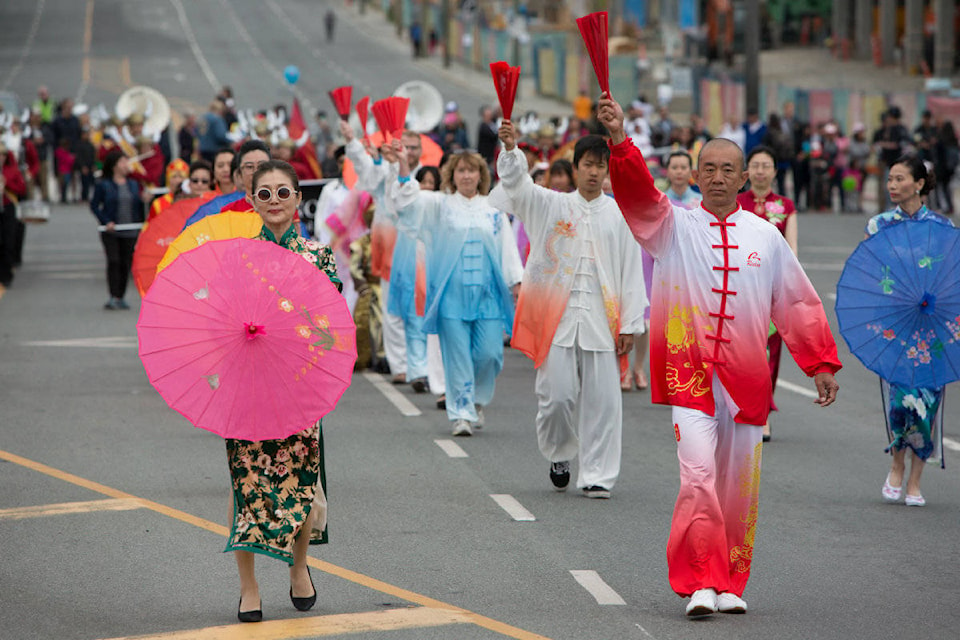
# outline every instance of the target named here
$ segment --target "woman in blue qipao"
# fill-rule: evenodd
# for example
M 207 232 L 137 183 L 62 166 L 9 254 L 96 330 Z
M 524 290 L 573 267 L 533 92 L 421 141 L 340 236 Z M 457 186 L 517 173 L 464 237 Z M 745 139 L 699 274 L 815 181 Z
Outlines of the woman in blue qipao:
M 327 543 L 324 453 L 321 425 L 320 421 L 285 439 L 256 442 L 233 439 L 225 440 L 233 489 L 233 520 L 226 550 L 234 552 L 240 577 L 241 597 L 237 616 L 241 622 L 259 622 L 262 618 L 260 593 L 254 570 L 254 558 L 257 553 L 283 560 L 290 565 L 290 599 L 299 611 L 309 610 L 316 602 L 316 594 L 306 562 L 308 545 Z M 251 194 L 248 198 L 264 223 L 256 239 L 275 243 L 300 255 L 323 272 L 340 288 L 335 259 L 330 247 L 302 237 L 293 219 L 302 198 L 295 169 L 284 161 L 272 160 L 261 164 L 253 175 Z
M 892 465 L 882 489 L 882 497 L 889 502 L 899 502 L 902 498 L 907 506 L 922 506 L 926 504 L 920 490 L 920 478 L 927 461 L 940 460 L 942 465 L 942 428 L 943 388 L 911 388 L 881 379 L 881 389 L 890 446 L 885 450 L 892 453 Z M 871 217 L 866 227 L 867 237 L 907 220 L 928 220 L 953 227 L 948 219 L 929 210 L 922 200 L 934 187 L 934 174 L 917 156 L 907 155 L 900 157 L 890 168 L 887 183 L 888 196 L 896 208 Z M 908 449 L 912 453 L 911 466 L 904 493 L 905 460 Z
M 424 332 L 439 336 L 446 382 L 446 408 L 454 436 L 469 436 L 484 424 L 483 409 L 493 398 L 496 378 L 502 368 L 504 333 L 512 330 L 514 307 L 513 289 L 520 283 L 523 268 L 508 217 L 488 203 L 487 196 L 491 178 L 486 162 L 477 154 L 463 152 L 452 155 L 441 169 L 441 192 L 421 191 L 417 182 L 411 178 L 406 158 L 398 149 L 399 175 L 391 191 L 401 231 L 417 235 L 426 246 L 427 286 Z

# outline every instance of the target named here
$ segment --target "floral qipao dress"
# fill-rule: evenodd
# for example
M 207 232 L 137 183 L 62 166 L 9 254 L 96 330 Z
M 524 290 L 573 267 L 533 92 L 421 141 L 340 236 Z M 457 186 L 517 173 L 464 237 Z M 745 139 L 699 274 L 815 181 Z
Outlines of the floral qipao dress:
M 881 378 L 881 390 L 888 437 L 890 444 L 885 451 L 902 450 L 909 447 L 919 459 L 926 461 L 939 461 L 943 468 L 942 445 L 943 400 L 944 388 L 914 388 L 889 382 Z M 930 210 L 924 205 L 912 216 L 898 208 L 872 216 L 866 226 L 866 233 L 871 236 L 889 227 L 910 219 L 918 221 L 930 220 L 942 224 L 953 226 L 950 220 Z
M 301 527 L 314 507 L 322 510 L 310 537 L 310 544 L 327 543 L 324 456 L 321 420 L 286 439 L 256 442 L 227 438 L 226 445 L 232 484 L 234 512 L 230 535 L 225 551 L 243 550 L 264 554 L 293 564 L 293 546 Z M 278 240 L 265 226 L 256 239 L 273 242 L 300 255 L 325 273 L 335 285 L 340 285 L 334 256 L 330 247 L 302 238 L 293 224 Z

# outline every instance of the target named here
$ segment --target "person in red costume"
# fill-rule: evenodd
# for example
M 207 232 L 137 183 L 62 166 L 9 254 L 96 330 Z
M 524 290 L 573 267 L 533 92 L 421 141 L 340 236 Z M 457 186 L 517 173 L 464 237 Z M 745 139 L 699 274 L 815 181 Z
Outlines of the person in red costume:
M 611 134 L 610 174 L 615 198 L 636 240 L 655 258 L 650 336 L 652 394 L 655 403 L 671 405 L 680 469 L 680 486 L 666 552 L 670 585 L 681 597 L 691 596 L 686 615 L 699 616 L 716 612 L 743 613 L 748 609 L 742 595 L 749 577 L 757 522 L 762 433 L 770 408 L 770 381 L 766 350 L 769 323 L 771 318 L 801 369 L 814 379 L 820 407 L 834 403 L 839 388 L 833 376 L 842 366 L 820 299 L 779 230 L 738 205 L 737 194 L 747 180 L 742 150 L 727 139 L 714 139 L 703 146 L 694 176 L 704 197 L 700 206 L 692 211 L 673 205 L 655 186 L 643 155 L 624 134 L 622 108 L 605 93 L 599 104 L 599 120 Z
M 18 266 L 22 244 L 22 237 L 18 229 L 19 225 L 16 215 L 16 204 L 27 195 L 26 183 L 20 171 L 15 157 L 1 141 L 0 143 L 0 212 L 0 297 L 11 283 L 14 275 L 13 268 Z

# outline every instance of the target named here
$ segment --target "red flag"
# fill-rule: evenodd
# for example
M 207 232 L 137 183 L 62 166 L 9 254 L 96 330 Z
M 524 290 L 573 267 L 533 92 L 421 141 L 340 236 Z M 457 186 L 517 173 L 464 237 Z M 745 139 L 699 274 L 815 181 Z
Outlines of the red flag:
M 352 93 L 352 86 L 342 86 L 330 91 L 329 94 L 331 99 L 334 104 L 336 110 L 342 119 L 346 121 L 349 117 L 351 109 Z
M 322 178 L 322 173 L 314 147 L 308 135 L 306 141 L 302 145 L 300 140 L 307 129 L 302 114 L 298 99 L 294 97 L 288 125 L 287 128 L 289 137 L 303 147 L 303 154 L 307 162 L 317 179 Z
M 364 97 L 356 103 L 357 114 L 359 118 L 364 139 L 367 140 L 367 130 L 368 114 L 369 96 Z
M 577 19 L 576 21 L 591 60 L 601 90 L 609 95 L 609 67 L 608 44 L 608 15 L 606 11 L 592 13 Z
M 389 134 L 398 139 L 401 137 L 405 125 L 406 117 L 410 99 L 394 96 L 375 102 L 372 106 L 373 113 L 379 127 L 385 134 Z
M 515 99 L 519 76 L 521 68 L 518 66 L 512 67 L 502 60 L 491 64 L 490 67 L 502 112 L 504 120 L 510 120 Z

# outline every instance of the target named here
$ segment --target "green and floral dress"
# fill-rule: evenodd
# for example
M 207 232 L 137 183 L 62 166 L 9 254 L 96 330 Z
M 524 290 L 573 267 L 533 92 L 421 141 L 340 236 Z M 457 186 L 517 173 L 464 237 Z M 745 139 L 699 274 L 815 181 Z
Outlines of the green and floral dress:
M 233 489 L 233 522 L 225 551 L 243 550 L 259 553 L 293 563 L 293 546 L 301 528 L 313 509 L 320 509 L 321 517 L 315 520 L 315 528 L 310 533 L 310 544 L 322 544 L 328 542 L 326 526 L 326 485 L 322 428 L 319 422 L 286 439 L 256 442 L 233 439 L 225 440 Z M 333 253 L 329 247 L 303 238 L 294 224 L 279 239 L 264 226 L 256 239 L 273 242 L 298 254 L 325 273 L 334 284 L 340 285 Z

